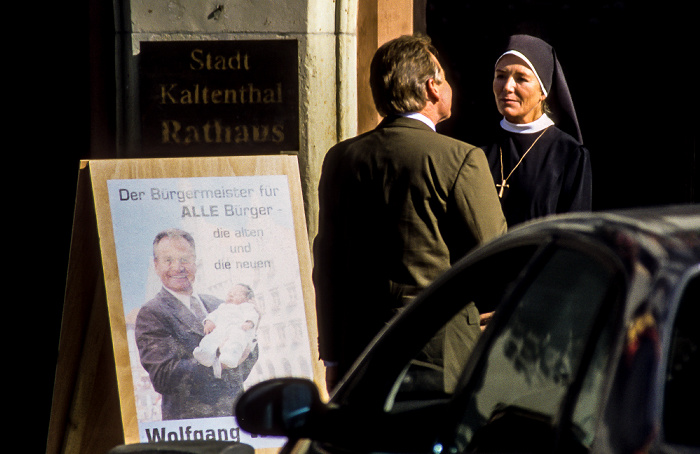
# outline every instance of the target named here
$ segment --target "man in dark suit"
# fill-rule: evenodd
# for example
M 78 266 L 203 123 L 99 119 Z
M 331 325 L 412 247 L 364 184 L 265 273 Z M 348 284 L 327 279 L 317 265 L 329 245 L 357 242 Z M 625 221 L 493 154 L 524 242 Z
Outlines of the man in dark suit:
M 387 43 L 378 50 L 371 63 L 370 82 L 376 108 L 384 118 L 376 129 L 338 144 L 329 150 L 324 160 L 319 187 L 319 231 L 314 243 L 314 264 L 313 277 L 316 293 L 320 357 L 326 364 L 327 385 L 330 390 L 387 321 L 416 294 L 475 246 L 505 232 L 506 226 L 484 152 L 480 149 L 437 133 L 434 126 L 451 116 L 452 91 L 429 39 L 424 37 L 403 36 Z M 480 332 L 478 309 L 471 304 L 469 320 L 474 343 Z M 468 352 L 471 346 L 466 344 L 463 351 Z
M 243 384 L 258 357 L 257 345 L 238 367 L 224 370 L 220 378 L 216 378 L 211 367 L 202 366 L 193 358 L 193 351 L 204 336 L 203 320 L 207 313 L 216 309 L 223 301 L 213 296 L 195 293 L 193 288 L 196 272 L 194 239 L 187 232 L 172 229 L 160 233 L 155 237 L 153 249 L 155 270 L 163 285 L 161 291 L 141 308 L 136 319 L 135 334 L 141 362 L 149 375 L 155 391 L 162 395 L 162 420 L 168 420 L 223 416 L 232 416 L 235 401 L 243 390 Z

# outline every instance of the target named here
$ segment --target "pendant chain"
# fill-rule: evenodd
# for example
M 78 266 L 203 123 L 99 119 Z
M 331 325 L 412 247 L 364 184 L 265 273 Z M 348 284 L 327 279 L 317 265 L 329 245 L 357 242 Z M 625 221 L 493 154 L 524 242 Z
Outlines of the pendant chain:
M 503 157 L 503 153 L 501 148 L 499 147 L 501 170 L 501 177 L 502 179 L 501 184 L 496 184 L 496 187 L 500 189 L 498 194 L 499 198 L 502 198 L 505 188 L 509 187 L 507 181 L 518 167 L 521 163 L 525 157 L 534 146 L 541 137 L 542 137 L 549 127 L 546 127 L 542 132 L 535 140 L 529 148 L 525 152 L 518 162 L 511 171 L 507 177 L 504 177 Z

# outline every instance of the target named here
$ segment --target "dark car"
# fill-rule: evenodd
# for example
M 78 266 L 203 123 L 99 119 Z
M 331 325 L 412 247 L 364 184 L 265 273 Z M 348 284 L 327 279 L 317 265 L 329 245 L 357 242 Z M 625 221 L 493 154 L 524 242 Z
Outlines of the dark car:
M 285 452 L 407 452 L 441 454 L 476 452 L 618 452 L 697 452 L 700 448 L 700 328 L 700 205 L 620 212 L 561 215 L 525 225 L 470 253 L 418 297 L 377 336 L 325 404 L 321 401 L 316 386 L 310 381 L 292 378 L 271 380 L 254 386 L 240 398 L 235 411 L 241 428 L 254 434 L 288 436 Z M 460 326 L 465 322 L 464 306 L 474 300 L 482 312 L 496 311 L 469 359 L 446 347 L 437 355 L 442 347 L 459 345 Z

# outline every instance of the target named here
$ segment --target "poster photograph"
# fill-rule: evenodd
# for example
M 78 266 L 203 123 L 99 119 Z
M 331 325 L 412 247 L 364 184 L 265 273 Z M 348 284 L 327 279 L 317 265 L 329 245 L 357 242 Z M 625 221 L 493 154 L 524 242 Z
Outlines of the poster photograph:
M 219 440 L 245 442 L 257 448 L 281 447 L 284 439 L 253 437 L 239 430 L 233 412 L 233 404 L 241 393 L 255 383 L 271 378 L 292 376 L 313 379 L 314 356 L 311 351 L 294 224 L 294 218 L 287 175 L 254 175 L 179 178 L 109 179 L 107 183 L 119 279 L 140 441 Z

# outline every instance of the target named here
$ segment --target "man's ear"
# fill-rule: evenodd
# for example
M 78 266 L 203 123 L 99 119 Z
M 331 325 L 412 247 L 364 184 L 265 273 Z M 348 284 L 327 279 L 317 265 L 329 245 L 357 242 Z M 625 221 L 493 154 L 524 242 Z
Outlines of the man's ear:
M 436 102 L 440 99 L 440 92 L 439 85 L 434 78 L 431 78 L 426 81 L 426 90 L 427 96 L 429 101 Z

